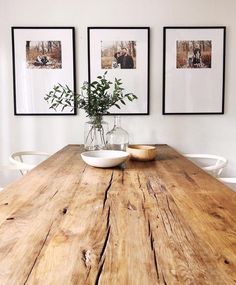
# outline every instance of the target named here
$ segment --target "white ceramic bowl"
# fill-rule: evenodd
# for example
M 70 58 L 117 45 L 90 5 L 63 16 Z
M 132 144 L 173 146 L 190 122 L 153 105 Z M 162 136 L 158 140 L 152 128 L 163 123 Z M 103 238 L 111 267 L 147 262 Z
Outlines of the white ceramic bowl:
M 88 151 L 81 153 L 81 156 L 84 161 L 88 164 L 95 167 L 105 168 L 114 167 L 122 163 L 129 157 L 129 153 L 123 151 L 105 150 L 100 150 L 96 151 Z

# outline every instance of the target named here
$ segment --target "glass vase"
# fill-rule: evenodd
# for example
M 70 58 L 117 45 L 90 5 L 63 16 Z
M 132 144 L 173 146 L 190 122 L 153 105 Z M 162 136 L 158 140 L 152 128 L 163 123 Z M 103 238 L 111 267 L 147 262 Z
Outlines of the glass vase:
M 98 150 L 105 149 L 106 147 L 105 134 L 107 133 L 108 129 L 108 123 L 104 121 L 103 120 L 102 116 L 98 117 L 91 117 L 89 121 L 85 123 L 84 132 L 84 146 L 85 150 Z
M 128 132 L 124 130 L 121 126 L 121 117 L 119 116 L 115 116 L 114 119 L 114 125 L 111 131 L 109 131 L 106 135 L 106 143 L 107 149 L 112 150 L 117 150 L 126 151 L 129 141 L 129 137 Z

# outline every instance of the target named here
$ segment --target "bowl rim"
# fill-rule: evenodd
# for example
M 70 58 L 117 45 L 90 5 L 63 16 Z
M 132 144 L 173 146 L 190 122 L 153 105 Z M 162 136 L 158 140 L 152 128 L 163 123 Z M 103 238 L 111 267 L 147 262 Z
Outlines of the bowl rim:
M 115 159 L 119 159 L 128 157 L 130 155 L 129 153 L 125 151 L 115 150 L 93 150 L 95 151 L 90 150 L 89 151 L 85 151 L 81 153 L 81 156 L 83 156 L 87 158 L 90 158 L 99 160 L 110 159 L 108 160 Z M 111 156 L 98 156 L 88 155 L 91 153 L 99 153 L 97 152 L 101 153 L 104 152 L 109 153 L 107 152 L 111 153 Z M 112 152 L 114 155 L 114 153 L 118 154 L 118 153 L 121 155 L 112 156 Z
M 128 145 L 127 150 L 129 149 L 134 150 L 142 151 L 157 150 L 156 146 L 152 145 L 140 144 L 130 144 L 132 145 Z

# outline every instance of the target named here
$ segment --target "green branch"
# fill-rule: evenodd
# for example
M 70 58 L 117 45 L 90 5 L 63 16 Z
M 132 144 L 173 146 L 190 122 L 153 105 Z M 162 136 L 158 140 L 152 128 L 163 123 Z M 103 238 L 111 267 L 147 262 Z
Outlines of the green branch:
M 81 93 L 79 94 L 74 93 L 67 85 L 64 86 L 60 84 L 54 86 L 52 90 L 47 94 L 46 94 L 44 98 L 50 106 L 49 108 L 54 109 L 56 112 L 59 107 L 62 111 L 66 108 L 70 108 L 72 112 L 76 108 L 80 109 L 84 109 L 88 117 L 97 117 L 102 116 L 109 113 L 109 109 L 114 106 L 120 109 L 120 104 L 126 105 L 126 100 L 131 101 L 137 99 L 137 96 L 131 93 L 124 94 L 124 88 L 122 88 L 122 83 L 121 79 L 115 78 L 114 83 L 106 79 L 107 71 L 102 76 L 98 76 L 96 81 L 90 83 L 84 82 L 81 88 Z M 110 91 L 113 85 L 113 92 Z

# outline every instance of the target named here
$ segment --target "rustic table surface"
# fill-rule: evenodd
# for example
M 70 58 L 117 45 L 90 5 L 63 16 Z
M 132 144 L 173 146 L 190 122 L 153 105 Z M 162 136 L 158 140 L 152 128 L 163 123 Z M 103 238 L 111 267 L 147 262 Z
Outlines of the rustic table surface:
M 79 156 L 83 147 L 76 145 L 69 145 L 54 155 L 0 193 L 0 285 L 37 284 L 42 285 L 51 284 L 55 285 L 84 284 L 125 285 L 180 284 L 236 284 L 236 194 L 214 178 L 204 172 L 167 145 L 159 145 L 157 160 L 152 162 L 127 162 L 125 169 L 116 168 L 110 169 L 98 169 L 86 166 Z

